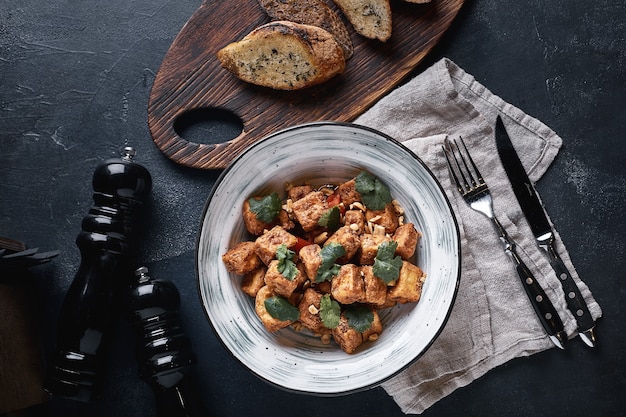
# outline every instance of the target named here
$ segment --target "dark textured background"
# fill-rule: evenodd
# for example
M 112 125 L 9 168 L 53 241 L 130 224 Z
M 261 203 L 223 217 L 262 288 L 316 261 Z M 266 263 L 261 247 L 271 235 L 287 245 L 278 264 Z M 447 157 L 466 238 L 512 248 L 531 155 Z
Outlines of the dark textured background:
M 334 399 L 289 394 L 276 389 L 250 375 L 224 351 L 205 320 L 196 290 L 194 270 L 194 244 L 205 200 L 219 172 L 198 171 L 178 166 L 162 156 L 151 140 L 146 121 L 148 94 L 162 58 L 181 27 L 199 6 L 201 1 L 126 0 L 78 1 L 13 0 L 0 2 L 0 235 L 19 239 L 44 250 L 59 249 L 62 253 L 51 263 L 32 270 L 28 286 L 45 359 L 54 349 L 56 319 L 63 296 L 73 278 L 80 258 L 74 242 L 82 218 L 91 206 L 91 176 L 96 165 L 129 145 L 138 149 L 137 161 L 151 170 L 154 180 L 151 228 L 142 243 L 142 261 L 148 265 L 154 277 L 174 280 L 182 294 L 184 326 L 200 358 L 194 378 L 212 415 L 239 416 L 296 414 L 303 416 L 342 415 L 383 416 L 402 415 L 396 404 L 380 389 Z M 537 416 L 624 415 L 626 407 L 625 313 L 623 309 L 626 229 L 623 214 L 626 203 L 626 165 L 624 132 L 626 116 L 626 3 L 622 0 L 515 1 L 468 0 L 452 27 L 416 73 L 443 57 L 449 57 L 494 93 L 547 124 L 564 139 L 563 149 L 538 187 L 550 215 L 559 230 L 577 269 L 603 308 L 604 316 L 598 324 L 599 345 L 593 351 L 575 339 L 566 351 L 551 350 L 503 365 L 434 405 L 424 416 L 506 415 L 511 416 Z M 87 405 L 53 399 L 37 410 L 44 415 L 85 416 L 154 416 L 153 398 L 149 388 L 138 378 L 126 324 L 122 321 L 115 336 L 103 401 Z M 237 135 L 236 124 L 210 123 L 192 127 L 188 137 Z

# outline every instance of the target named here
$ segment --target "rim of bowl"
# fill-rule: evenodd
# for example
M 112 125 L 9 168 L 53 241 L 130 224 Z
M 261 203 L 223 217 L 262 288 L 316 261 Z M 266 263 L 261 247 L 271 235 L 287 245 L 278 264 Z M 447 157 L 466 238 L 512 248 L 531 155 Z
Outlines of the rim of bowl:
M 432 345 L 446 326 L 457 298 L 461 276 L 461 253 L 460 232 L 457 220 L 451 204 L 442 186 L 430 169 L 416 154 L 399 141 L 384 133 L 370 127 L 348 122 L 320 121 L 300 124 L 281 129 L 267 135 L 245 149 L 231 161 L 227 167 L 222 171 L 216 180 L 206 200 L 202 213 L 196 239 L 194 262 L 194 266 L 196 278 L 196 287 L 204 315 L 217 339 L 232 358 L 249 372 L 268 384 L 288 392 L 325 397 L 343 396 L 371 389 L 394 377 L 416 362 Z M 401 148 L 415 159 L 430 176 L 438 188 L 448 208 L 454 227 L 457 251 L 457 271 L 455 279 L 454 290 L 451 297 L 450 305 L 440 327 L 431 339 L 415 357 L 390 375 L 359 387 L 337 392 L 324 392 L 310 391 L 290 388 L 279 384 L 264 377 L 238 358 L 220 336 L 206 308 L 201 289 L 198 255 L 204 220 L 214 194 L 226 175 L 239 160 L 249 153 L 254 151 L 256 147 L 261 146 L 261 142 L 290 131 L 319 126 L 332 126 L 330 125 L 363 130 L 375 134 Z

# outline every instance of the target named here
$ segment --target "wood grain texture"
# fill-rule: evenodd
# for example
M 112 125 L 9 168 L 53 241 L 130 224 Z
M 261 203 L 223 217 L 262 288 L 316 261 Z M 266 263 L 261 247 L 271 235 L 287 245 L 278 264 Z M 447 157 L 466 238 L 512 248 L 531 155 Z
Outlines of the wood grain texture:
M 239 0 L 235 2 L 206 0 L 185 24 L 169 49 L 155 78 L 148 104 L 148 125 L 155 144 L 169 159 L 186 166 L 205 169 L 222 169 L 247 147 L 271 132 L 301 123 L 325 120 L 352 121 L 399 84 L 408 73 L 419 64 L 448 28 L 465 0 L 435 0 L 427 4 L 414 4 L 392 0 L 393 34 L 386 43 L 360 37 L 347 22 L 354 46 L 354 55 L 347 63 L 345 72 L 323 84 L 299 91 L 279 91 L 244 83 L 222 68 L 215 53 L 229 43 L 241 39 L 252 30 L 269 20 L 255 0 Z M 244 127 L 239 136 L 227 142 L 212 137 L 209 143 L 196 143 L 185 140 L 174 130 L 174 122 L 184 113 L 201 108 L 216 108 L 228 110 L 240 118 Z
M 38 332 L 39 327 L 37 321 L 38 317 L 33 298 L 33 287 L 27 284 L 17 285 L 0 283 L 0 401 L 0 415 L 13 415 L 26 408 L 49 400 L 48 395 L 43 391 L 44 377 L 44 360 L 42 356 L 41 343 Z M 13 272 L 17 281 L 22 283 L 30 279 L 27 273 Z

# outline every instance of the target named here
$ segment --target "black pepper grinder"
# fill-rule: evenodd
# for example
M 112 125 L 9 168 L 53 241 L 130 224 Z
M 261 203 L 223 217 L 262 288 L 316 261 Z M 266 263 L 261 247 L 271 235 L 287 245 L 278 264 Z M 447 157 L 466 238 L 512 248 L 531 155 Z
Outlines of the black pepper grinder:
M 65 296 L 61 310 L 58 325 L 57 351 L 46 382 L 46 391 L 57 396 L 86 402 L 99 398 L 107 357 L 109 336 L 123 307 L 119 293 L 132 275 L 133 256 L 136 249 L 136 240 L 142 214 L 150 195 L 152 180 L 148 171 L 142 166 L 133 162 L 134 149 L 126 147 L 120 158 L 110 159 L 99 165 L 94 172 L 92 181 L 94 205 L 82 221 L 82 230 L 75 240 L 80 251 L 81 261 L 77 273 Z
M 176 417 L 209 416 L 194 394 L 188 375 L 189 370 L 196 361 L 196 357 L 192 350 L 190 341 L 181 328 L 179 316 L 180 296 L 176 286 L 170 281 L 153 279 L 149 276 L 147 267 L 141 267 L 135 271 L 135 279 L 131 286 L 128 309 L 130 313 L 135 335 L 135 353 L 138 364 L 140 377 L 149 384 L 155 395 L 157 417 Z

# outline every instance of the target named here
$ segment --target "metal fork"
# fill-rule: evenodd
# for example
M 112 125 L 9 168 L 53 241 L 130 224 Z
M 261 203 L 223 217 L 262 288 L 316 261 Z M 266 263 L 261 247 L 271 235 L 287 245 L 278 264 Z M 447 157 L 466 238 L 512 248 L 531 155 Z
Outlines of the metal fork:
M 558 347 L 564 350 L 567 339 L 562 322 L 555 308 L 540 285 L 536 280 L 530 270 L 516 252 L 516 244 L 508 235 L 506 231 L 494 214 L 491 192 L 468 151 L 462 138 L 458 138 L 462 148 L 458 145 L 457 141 L 450 141 L 447 137 L 442 147 L 449 171 L 460 193 L 467 204 L 474 210 L 481 213 L 490 219 L 504 245 L 504 249 L 513 261 L 524 288 L 535 311 L 542 325 L 552 341 Z

